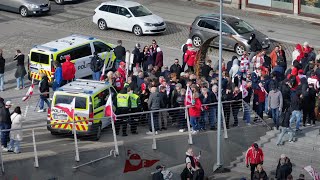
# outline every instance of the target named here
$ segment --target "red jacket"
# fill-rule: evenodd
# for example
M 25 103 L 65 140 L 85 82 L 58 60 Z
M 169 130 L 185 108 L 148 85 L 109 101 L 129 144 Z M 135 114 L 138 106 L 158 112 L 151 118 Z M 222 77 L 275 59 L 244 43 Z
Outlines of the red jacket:
M 264 160 L 264 155 L 262 150 L 260 149 L 262 148 L 258 148 L 258 150 L 255 149 L 253 145 L 247 150 L 246 155 L 246 165 L 253 164 L 261 164 Z
M 117 70 L 120 74 L 122 78 L 126 78 L 126 72 L 124 68 L 123 70 L 120 66 Z
M 163 53 L 164 52 L 160 51 L 158 53 L 157 51 L 156 57 L 155 66 L 158 66 L 160 69 L 163 65 Z
M 260 89 L 255 89 L 254 91 L 254 95 L 255 93 L 258 97 L 258 102 L 261 103 L 265 102 L 265 97 L 266 93 Z
M 117 91 L 119 91 L 123 89 L 124 85 L 124 78 L 120 77 L 118 77 L 117 79 L 116 77 L 115 83 L 115 87 Z
M 189 108 L 189 115 L 193 117 L 200 117 L 201 115 L 201 108 L 202 104 L 200 98 L 196 98 L 195 101 L 195 105 L 194 103 L 193 107 Z
M 71 61 L 67 61 L 63 63 L 62 66 L 62 76 L 63 80 L 67 80 L 69 81 L 75 78 L 75 75 L 76 71 L 74 63 L 70 62 Z
M 188 66 L 193 66 L 195 65 L 195 61 L 197 52 L 194 50 L 192 50 L 188 49 L 185 54 L 184 56 L 184 60 Z

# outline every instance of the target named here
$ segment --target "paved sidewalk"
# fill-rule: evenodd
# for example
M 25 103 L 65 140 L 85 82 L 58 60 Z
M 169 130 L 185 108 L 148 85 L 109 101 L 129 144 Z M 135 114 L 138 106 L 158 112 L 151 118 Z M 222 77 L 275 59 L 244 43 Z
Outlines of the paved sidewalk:
M 296 44 L 297 43 L 302 43 L 306 41 L 310 44 L 316 47 L 320 47 L 320 34 L 318 30 L 320 23 L 312 23 L 308 21 L 304 21 L 299 19 L 289 18 L 285 16 L 281 15 L 269 14 L 260 12 L 246 11 L 228 7 L 224 7 L 224 13 L 237 16 L 247 21 L 251 24 L 257 29 L 269 36 L 272 39 L 279 41 Z M 211 13 L 219 13 L 219 6 L 214 2 L 209 3 L 209 1 L 204 2 L 204 0 L 199 0 L 203 2 L 192 2 L 185 0 L 174 1 L 164 0 L 160 2 L 151 1 L 147 3 L 147 7 L 157 14 L 165 19 L 166 21 L 178 23 L 186 25 L 191 25 L 197 15 Z M 145 3 L 148 0 L 144 0 Z

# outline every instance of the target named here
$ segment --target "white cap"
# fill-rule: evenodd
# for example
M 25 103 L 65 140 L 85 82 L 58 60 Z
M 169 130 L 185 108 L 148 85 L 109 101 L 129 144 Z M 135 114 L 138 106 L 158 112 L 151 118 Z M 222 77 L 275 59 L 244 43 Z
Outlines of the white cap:
M 8 106 L 12 106 L 12 105 L 11 101 L 6 101 L 5 105 Z
M 283 159 L 287 157 L 286 156 L 285 154 L 281 154 L 281 156 L 279 156 Z
M 304 46 L 309 46 L 309 43 L 308 42 L 304 42 Z

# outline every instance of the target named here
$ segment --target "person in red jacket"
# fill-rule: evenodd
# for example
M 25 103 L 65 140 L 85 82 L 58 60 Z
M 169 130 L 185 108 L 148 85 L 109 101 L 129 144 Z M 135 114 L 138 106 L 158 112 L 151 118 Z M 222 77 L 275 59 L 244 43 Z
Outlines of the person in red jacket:
M 246 158 L 246 167 L 248 168 L 250 164 L 251 172 L 251 179 L 253 179 L 253 176 L 256 168 L 258 164 L 261 164 L 262 166 L 264 159 L 264 155 L 262 149 L 260 148 L 259 147 L 257 143 L 255 143 L 247 150 L 245 158 Z
M 62 65 L 62 77 L 64 82 L 62 83 L 65 84 L 66 84 L 72 81 L 75 77 L 76 70 L 74 65 L 75 64 L 71 62 L 71 58 L 69 55 L 65 57 L 66 59 L 66 63 L 65 61 Z
M 193 95 L 192 103 L 192 107 L 189 108 L 190 123 L 192 127 L 192 134 L 196 134 L 199 130 L 199 119 L 201 115 L 202 108 L 202 104 L 200 99 L 199 97 L 199 93 L 197 92 L 196 91 Z
M 185 54 L 184 56 L 184 60 L 188 66 L 188 71 L 190 71 L 194 72 L 194 68 L 193 67 L 195 64 L 196 56 L 197 52 L 192 46 L 192 44 L 188 44 L 188 49 Z
M 126 63 L 124 62 L 120 62 L 119 68 L 117 70 L 120 74 L 122 78 L 126 79 Z
M 115 80 L 114 84 L 115 82 L 114 86 L 118 92 L 122 90 L 124 86 L 124 79 L 119 72 L 120 71 L 116 71 L 115 74 Z

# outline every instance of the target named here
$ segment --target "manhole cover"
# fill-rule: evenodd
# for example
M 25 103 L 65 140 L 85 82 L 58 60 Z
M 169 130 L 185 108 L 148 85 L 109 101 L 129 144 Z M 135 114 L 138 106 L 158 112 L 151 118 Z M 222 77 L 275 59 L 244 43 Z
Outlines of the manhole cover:
M 272 30 L 269 30 L 266 32 L 271 32 L 272 33 L 276 31 Z

